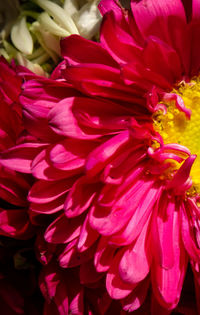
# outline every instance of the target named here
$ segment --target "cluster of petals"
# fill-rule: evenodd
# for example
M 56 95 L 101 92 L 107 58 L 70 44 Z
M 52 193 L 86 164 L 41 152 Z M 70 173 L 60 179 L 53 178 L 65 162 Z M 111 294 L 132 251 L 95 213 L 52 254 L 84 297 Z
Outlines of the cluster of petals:
M 27 195 L 31 185 L 31 180 L 25 175 L 17 172 L 0 164 L 0 235 L 23 239 L 30 238 L 33 234 L 33 230 L 28 215 L 28 206 Z M 17 74 L 14 65 L 10 66 L 1 56 L 0 65 L 0 109 L 1 113 L 0 122 L 0 152 L 8 149 L 16 144 L 19 134 L 21 134 L 23 130 L 21 106 L 19 102 L 19 96 L 21 91 L 22 79 Z
M 87 287 L 94 286 L 105 281 L 107 293 L 106 299 L 119 300 L 124 312 L 133 312 L 141 306 L 152 286 L 152 297 L 151 310 L 152 314 L 166 314 L 171 312 L 178 304 L 189 261 L 195 277 L 197 299 L 199 296 L 200 230 L 199 195 L 187 196 L 187 190 L 191 187 L 190 171 L 196 157 L 185 147 L 175 144 L 166 145 L 154 130 L 152 123 L 152 115 L 158 108 L 160 99 L 168 97 L 168 93 L 177 81 L 186 80 L 198 74 L 200 66 L 199 48 L 200 8 L 198 1 L 163 1 L 150 0 L 132 1 L 129 10 L 124 10 L 116 0 L 101 0 L 99 8 L 104 17 L 101 28 L 100 43 L 91 42 L 74 34 L 61 42 L 61 49 L 64 60 L 57 68 L 49 79 L 25 74 L 22 69 L 18 76 L 26 78 L 20 98 L 23 110 L 23 121 L 26 134 L 21 133 L 18 138 L 18 143 L 2 152 L 0 158 L 1 165 L 17 173 L 30 174 L 36 179 L 28 194 L 30 221 L 44 230 L 44 239 L 50 245 L 45 247 L 44 272 L 41 277 L 41 291 L 46 292 L 43 285 L 49 285 L 49 290 L 55 298 L 54 284 L 60 282 L 59 292 L 56 296 L 56 304 L 61 315 L 67 313 L 69 308 L 73 309 L 74 296 L 80 296 L 79 284 L 74 284 L 74 292 L 62 296 L 63 292 L 68 292 L 67 279 L 64 283 L 61 268 L 78 271 L 80 284 Z M 170 166 L 169 160 L 173 160 L 182 166 L 169 178 L 163 175 Z M 154 141 L 160 142 L 158 150 L 152 145 Z M 51 257 L 56 257 L 59 267 L 51 261 Z M 187 109 L 177 101 L 187 115 Z M 81 308 L 73 314 L 82 314 Z M 61 303 L 60 299 L 64 296 L 67 300 Z M 39 247 L 37 255 L 43 254 Z M 87 314 L 93 314 L 91 309 Z

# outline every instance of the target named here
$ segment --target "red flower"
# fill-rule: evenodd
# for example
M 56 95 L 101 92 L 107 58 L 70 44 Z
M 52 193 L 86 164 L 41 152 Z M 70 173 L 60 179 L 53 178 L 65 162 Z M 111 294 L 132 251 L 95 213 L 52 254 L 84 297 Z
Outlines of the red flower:
M 200 94 L 199 71 L 200 65 L 198 33 L 200 26 L 197 1 L 192 1 L 193 11 L 179 0 L 158 2 L 154 0 L 131 1 L 131 10 L 123 10 L 116 1 L 103 0 L 100 4 L 101 11 L 104 15 L 100 44 L 91 42 L 74 35 L 62 41 L 62 51 L 67 64 L 63 68 L 64 62 L 54 74 L 53 79 L 36 78 L 24 85 L 24 91 L 21 100 L 28 137 L 18 140 L 21 144 L 3 152 L 1 156 L 1 164 L 20 172 L 32 173 L 37 180 L 31 188 L 28 198 L 31 203 L 30 208 L 32 213 L 46 214 L 53 222 L 47 227 L 44 235 L 47 242 L 54 244 L 63 244 L 55 254 L 62 268 L 80 267 L 80 281 L 82 285 L 99 283 L 100 279 L 106 277 L 106 287 L 110 297 L 121 302 L 123 309 L 130 312 L 140 307 L 146 297 L 151 282 L 152 288 L 152 314 L 170 313 L 178 304 L 189 259 L 193 269 L 197 285 L 197 297 L 199 293 L 199 264 L 200 260 L 199 239 L 199 194 L 200 188 L 199 163 L 199 123 L 200 113 L 199 108 Z

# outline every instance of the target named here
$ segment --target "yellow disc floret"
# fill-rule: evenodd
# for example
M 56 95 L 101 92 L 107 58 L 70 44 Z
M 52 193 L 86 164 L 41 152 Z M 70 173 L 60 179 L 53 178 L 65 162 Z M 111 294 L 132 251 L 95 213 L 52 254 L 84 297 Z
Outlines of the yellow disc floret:
M 188 148 L 192 154 L 196 154 L 197 156 L 191 171 L 191 175 L 195 188 L 199 193 L 200 189 L 200 78 L 195 78 L 188 83 L 182 82 L 176 88 L 171 93 L 178 95 L 182 98 L 184 104 L 187 109 L 191 110 L 191 117 L 187 117 L 186 113 L 177 107 L 175 100 L 166 101 L 162 102 L 166 108 L 166 113 L 160 110 L 156 112 L 153 118 L 154 120 L 154 127 L 157 132 L 162 136 L 164 144 L 169 144 L 174 143 L 179 144 Z

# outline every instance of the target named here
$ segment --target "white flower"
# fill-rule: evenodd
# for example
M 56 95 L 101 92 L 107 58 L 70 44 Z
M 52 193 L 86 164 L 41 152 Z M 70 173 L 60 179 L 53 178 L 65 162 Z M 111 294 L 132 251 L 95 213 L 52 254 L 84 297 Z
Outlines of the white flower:
M 11 30 L 11 39 L 16 48 L 23 53 L 28 55 L 32 54 L 33 50 L 33 40 L 31 35 L 28 29 L 25 16 L 21 16 L 13 26 Z
M 101 16 L 99 11 L 97 5 L 99 1 L 95 0 L 97 1 L 91 1 L 82 6 L 80 10 L 73 15 L 73 18 L 76 23 L 77 26 L 81 36 L 82 36 L 88 39 L 92 38 L 97 32 L 101 21 Z
M 26 2 L 26 9 L 24 10 L 22 6 L 20 15 L 12 27 L 10 34 L 11 41 L 10 43 L 4 39 L 3 44 L 4 47 L 0 49 L 0 54 L 4 55 L 9 60 L 14 57 L 18 63 L 29 68 L 32 71 L 38 73 L 47 75 L 46 71 L 47 69 L 51 71 L 52 67 L 58 63 L 60 56 L 60 39 L 68 36 L 72 34 L 78 34 L 90 40 L 98 31 L 101 19 L 101 16 L 98 10 L 98 6 L 99 0 L 62 0 L 62 7 L 60 2 L 53 0 L 30 0 Z M 42 8 L 44 12 L 40 12 Z

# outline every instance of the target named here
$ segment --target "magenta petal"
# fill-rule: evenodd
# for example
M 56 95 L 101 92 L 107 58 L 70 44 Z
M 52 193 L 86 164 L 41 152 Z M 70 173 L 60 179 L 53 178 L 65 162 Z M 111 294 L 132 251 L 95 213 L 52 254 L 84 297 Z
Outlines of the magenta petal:
M 27 173 L 31 173 L 31 164 L 33 159 L 38 153 L 45 145 L 46 144 L 38 143 L 24 143 L 26 144 L 21 144 L 15 147 L 11 148 L 6 151 L 2 152 L 0 155 L 0 161 L 1 165 L 20 172 Z
M 31 210 L 37 213 L 43 213 L 50 214 L 55 213 L 61 210 L 63 210 L 64 202 L 67 196 L 63 195 L 62 196 L 48 203 L 40 204 L 42 203 L 30 203 L 30 210 Z
M 107 273 L 106 282 L 106 287 L 109 294 L 113 299 L 120 299 L 124 298 L 129 295 L 136 286 L 138 284 L 129 284 L 122 281 L 119 275 L 118 266 L 119 268 L 119 262 L 123 253 L 122 251 L 118 252 L 113 260 L 113 261 L 109 270 Z
M 168 186 L 168 188 L 173 188 L 176 190 L 176 194 L 182 193 L 182 191 L 184 191 L 191 186 L 190 181 L 189 182 L 189 187 L 187 187 L 188 180 L 190 175 L 191 168 L 196 158 L 196 155 L 192 155 L 188 157 L 181 166 L 172 179 L 169 183 Z
M 198 237 L 199 230 L 198 225 L 194 216 L 194 213 L 190 210 L 192 210 L 192 206 L 186 203 L 181 205 L 181 215 L 182 229 L 181 231 L 184 245 L 191 259 L 198 263 L 200 263 L 200 251 L 197 239 L 199 238 Z M 195 237 L 197 238 L 196 240 Z
M 70 177 L 73 175 L 75 175 L 77 171 L 75 170 L 70 171 L 66 172 L 53 167 L 49 157 L 49 153 L 51 149 L 51 146 L 50 148 L 42 150 L 33 160 L 31 165 L 32 171 L 33 176 L 34 176 L 39 179 L 49 181 L 58 180 Z
M 71 219 L 66 218 L 64 214 L 61 214 L 54 222 L 50 224 L 45 232 L 44 236 L 46 241 L 55 244 L 64 243 L 62 244 L 70 242 L 79 236 L 81 228 L 81 224 L 83 220 L 83 217 L 78 217 L 74 219 L 69 220 Z
M 77 169 L 81 169 L 83 166 L 85 162 L 85 156 L 90 149 L 91 149 L 91 145 L 86 142 L 73 139 L 67 139 L 62 142 L 57 144 L 51 149 L 50 154 L 50 159 L 54 167 L 58 168 L 59 169 L 68 171 L 69 170 Z
M 129 295 L 124 299 L 122 301 L 123 310 L 124 310 L 127 312 L 132 312 L 138 309 L 143 303 L 144 302 L 148 292 L 149 284 L 150 286 L 150 280 L 148 276 L 147 278 L 146 278 L 138 284 L 138 286 L 134 289 L 130 295 Z M 158 314 L 160 315 L 159 312 Z
M 132 12 L 135 18 L 137 26 L 143 35 L 147 36 L 151 34 L 156 36 L 160 38 L 164 38 L 168 39 L 166 32 L 166 25 L 168 22 L 169 17 L 175 17 L 180 20 L 184 23 L 186 23 L 184 8 L 181 0 L 178 0 L 174 2 L 168 2 L 164 0 L 159 1 L 159 3 L 155 0 L 149 0 L 145 1 L 141 1 L 138 3 L 134 1 L 131 1 Z
M 68 98 L 64 99 L 58 103 L 50 110 L 48 118 L 49 118 L 49 123 L 54 132 L 62 136 L 68 136 L 73 138 L 84 139 L 94 139 L 99 137 L 99 135 L 93 135 L 86 132 L 82 129 L 80 127 L 74 114 L 73 113 L 73 106 L 75 101 L 83 103 L 81 102 L 87 101 L 92 103 L 91 101 L 86 98 L 78 98 L 70 97 L 72 98 Z
M 174 263 L 174 257 L 175 253 L 174 242 L 173 230 L 174 220 L 175 202 L 173 199 L 169 200 L 167 195 L 163 193 L 161 200 L 157 206 L 158 210 L 158 214 L 154 207 L 154 218 L 152 221 L 152 235 L 156 250 L 155 251 L 155 258 L 158 264 L 163 268 L 167 269 L 173 267 Z
M 116 66 L 116 64 L 109 54 L 107 52 L 100 44 L 93 41 L 87 40 L 86 39 L 76 35 L 71 35 L 61 41 L 61 50 L 63 57 L 67 59 L 69 63 L 69 64 L 74 63 L 90 63 Z M 79 49 L 76 49 L 78 45 Z
M 0 209 L 0 235 L 8 236 L 13 238 L 22 239 L 27 239 L 33 236 L 33 229 L 30 223 L 28 216 L 27 209 L 10 209 L 6 210 Z
M 114 257 L 115 252 L 117 249 L 117 248 L 108 244 L 108 239 L 105 237 L 101 237 L 96 250 L 94 258 L 94 264 L 98 272 L 104 272 L 108 270 L 109 269 Z
M 110 239 L 110 244 L 123 245 L 127 245 L 133 242 L 140 234 L 143 228 L 149 220 L 156 198 L 158 198 L 160 191 L 157 187 L 151 187 L 151 183 L 145 183 L 142 188 L 140 193 L 138 190 L 138 196 L 140 195 L 141 199 L 139 202 L 138 207 L 137 205 L 133 211 L 132 216 L 129 220 L 127 225 L 123 227 L 123 230 L 122 230 L 117 233 L 112 235 Z M 149 188 L 147 192 L 146 190 L 146 194 L 144 190 L 146 185 L 150 187 Z M 136 197 L 134 200 L 136 206 Z
M 152 182 L 150 181 L 145 182 L 142 180 L 138 180 L 134 186 L 133 184 L 136 179 L 141 172 L 141 169 L 138 167 L 135 171 L 131 173 L 130 177 L 125 180 L 122 186 L 120 185 L 118 193 L 120 197 L 119 200 L 115 199 L 115 203 L 113 207 L 105 206 L 94 205 L 91 209 L 89 218 L 91 226 L 98 231 L 101 235 L 111 236 L 115 237 L 115 233 L 119 232 L 119 237 L 121 232 L 120 230 L 125 227 L 128 222 L 133 215 L 135 210 L 139 209 L 139 206 L 143 197 L 152 186 Z M 128 185 L 128 192 L 126 190 Z M 141 213 L 137 214 L 141 216 Z
M 79 239 L 77 244 L 77 248 L 79 252 L 83 252 L 84 251 L 91 247 L 92 244 L 98 239 L 99 235 L 97 231 L 93 229 L 92 228 L 89 223 L 88 218 L 88 214 L 87 217 L 85 219 L 81 229 Z
M 73 181 L 70 179 L 63 179 L 65 180 L 56 181 L 56 183 L 51 181 L 40 180 L 35 183 L 32 187 L 29 192 L 28 199 L 31 202 L 42 204 L 48 203 L 58 198 L 67 193 L 67 192 L 70 188 Z
M 52 264 L 48 264 L 41 272 L 39 282 L 40 288 L 47 301 L 54 301 L 57 307 L 57 309 L 60 315 L 64 315 L 68 314 L 68 301 L 67 286 L 66 281 L 63 281 L 63 275 L 61 271 L 56 267 Z
M 85 176 L 83 176 L 78 179 L 74 184 L 71 189 L 66 199 L 64 206 L 66 216 L 70 218 L 79 215 L 88 209 L 96 194 L 96 190 L 97 192 L 100 185 L 95 183 L 89 182 Z
M 124 25 L 120 24 L 117 20 L 115 14 L 109 13 L 111 14 L 106 15 L 103 21 L 101 28 L 101 42 L 103 47 L 107 49 L 107 50 L 116 62 L 120 64 L 126 64 L 134 60 L 142 57 L 142 47 L 137 44 L 132 35 L 126 30 Z M 112 33 L 112 36 L 109 35 Z M 128 30 L 128 24 L 127 28 Z
M 180 62 L 179 57 L 174 49 L 167 45 L 156 37 L 151 36 L 148 40 L 147 44 L 144 49 L 143 55 L 144 61 L 146 64 L 147 68 L 149 68 L 156 73 L 157 73 L 163 76 L 166 80 L 172 84 L 177 80 L 180 80 L 182 74 L 182 70 Z
M 149 231 L 148 226 L 149 228 L 149 221 L 148 219 L 142 230 L 140 234 L 132 246 L 129 246 L 125 252 L 124 253 L 119 263 L 119 274 L 122 280 L 125 282 L 132 284 L 136 284 L 142 280 L 146 277 L 150 270 L 151 256 L 149 248 L 147 248 L 148 244 L 147 245 L 147 240 Z
M 87 174 L 88 175 L 93 176 L 95 175 L 103 169 L 105 165 L 106 164 L 117 154 L 120 149 L 123 149 L 123 145 L 126 144 L 129 139 L 129 132 L 125 131 L 120 133 L 120 134 L 115 136 L 111 139 L 99 146 L 95 150 L 90 153 L 86 161 L 86 165 L 85 166 Z
M 68 244 L 61 254 L 58 259 L 59 259 L 60 266 L 64 268 L 69 268 L 81 265 L 83 263 L 91 259 L 94 254 L 95 249 L 95 245 L 94 245 L 87 250 L 82 253 L 78 252 L 76 245 L 77 246 L 78 239 L 74 239 L 71 243 Z
M 168 269 L 163 268 L 159 264 L 154 261 L 151 271 L 151 278 L 153 289 L 154 294 L 156 298 L 162 306 L 168 309 L 175 308 L 179 301 L 180 296 L 187 267 L 188 259 L 186 252 L 183 246 L 180 234 L 180 215 L 179 211 L 174 211 L 173 226 L 173 237 L 174 259 L 174 263 L 172 267 Z
M 108 11 L 113 10 L 113 11 L 119 13 L 117 14 L 121 14 L 121 9 L 120 5 L 117 1 L 113 0 L 101 0 L 99 5 L 98 7 L 102 15 L 106 14 Z
M 27 192 L 29 188 L 29 184 L 24 180 L 23 181 L 23 177 L 20 177 L 20 174 L 16 174 L 11 172 L 11 174 L 7 173 L 3 174 L 4 173 L 2 169 L 1 168 L 0 188 L 0 198 L 1 198 L 12 204 L 22 207 L 23 206 L 27 206 Z
M 69 313 L 72 315 L 82 315 L 84 312 L 84 292 L 83 288 L 77 280 L 77 283 L 74 283 L 74 278 L 72 274 L 72 279 L 69 278 L 69 283 L 70 287 L 69 294 Z M 73 282 L 73 286 L 71 285 L 71 281 Z

